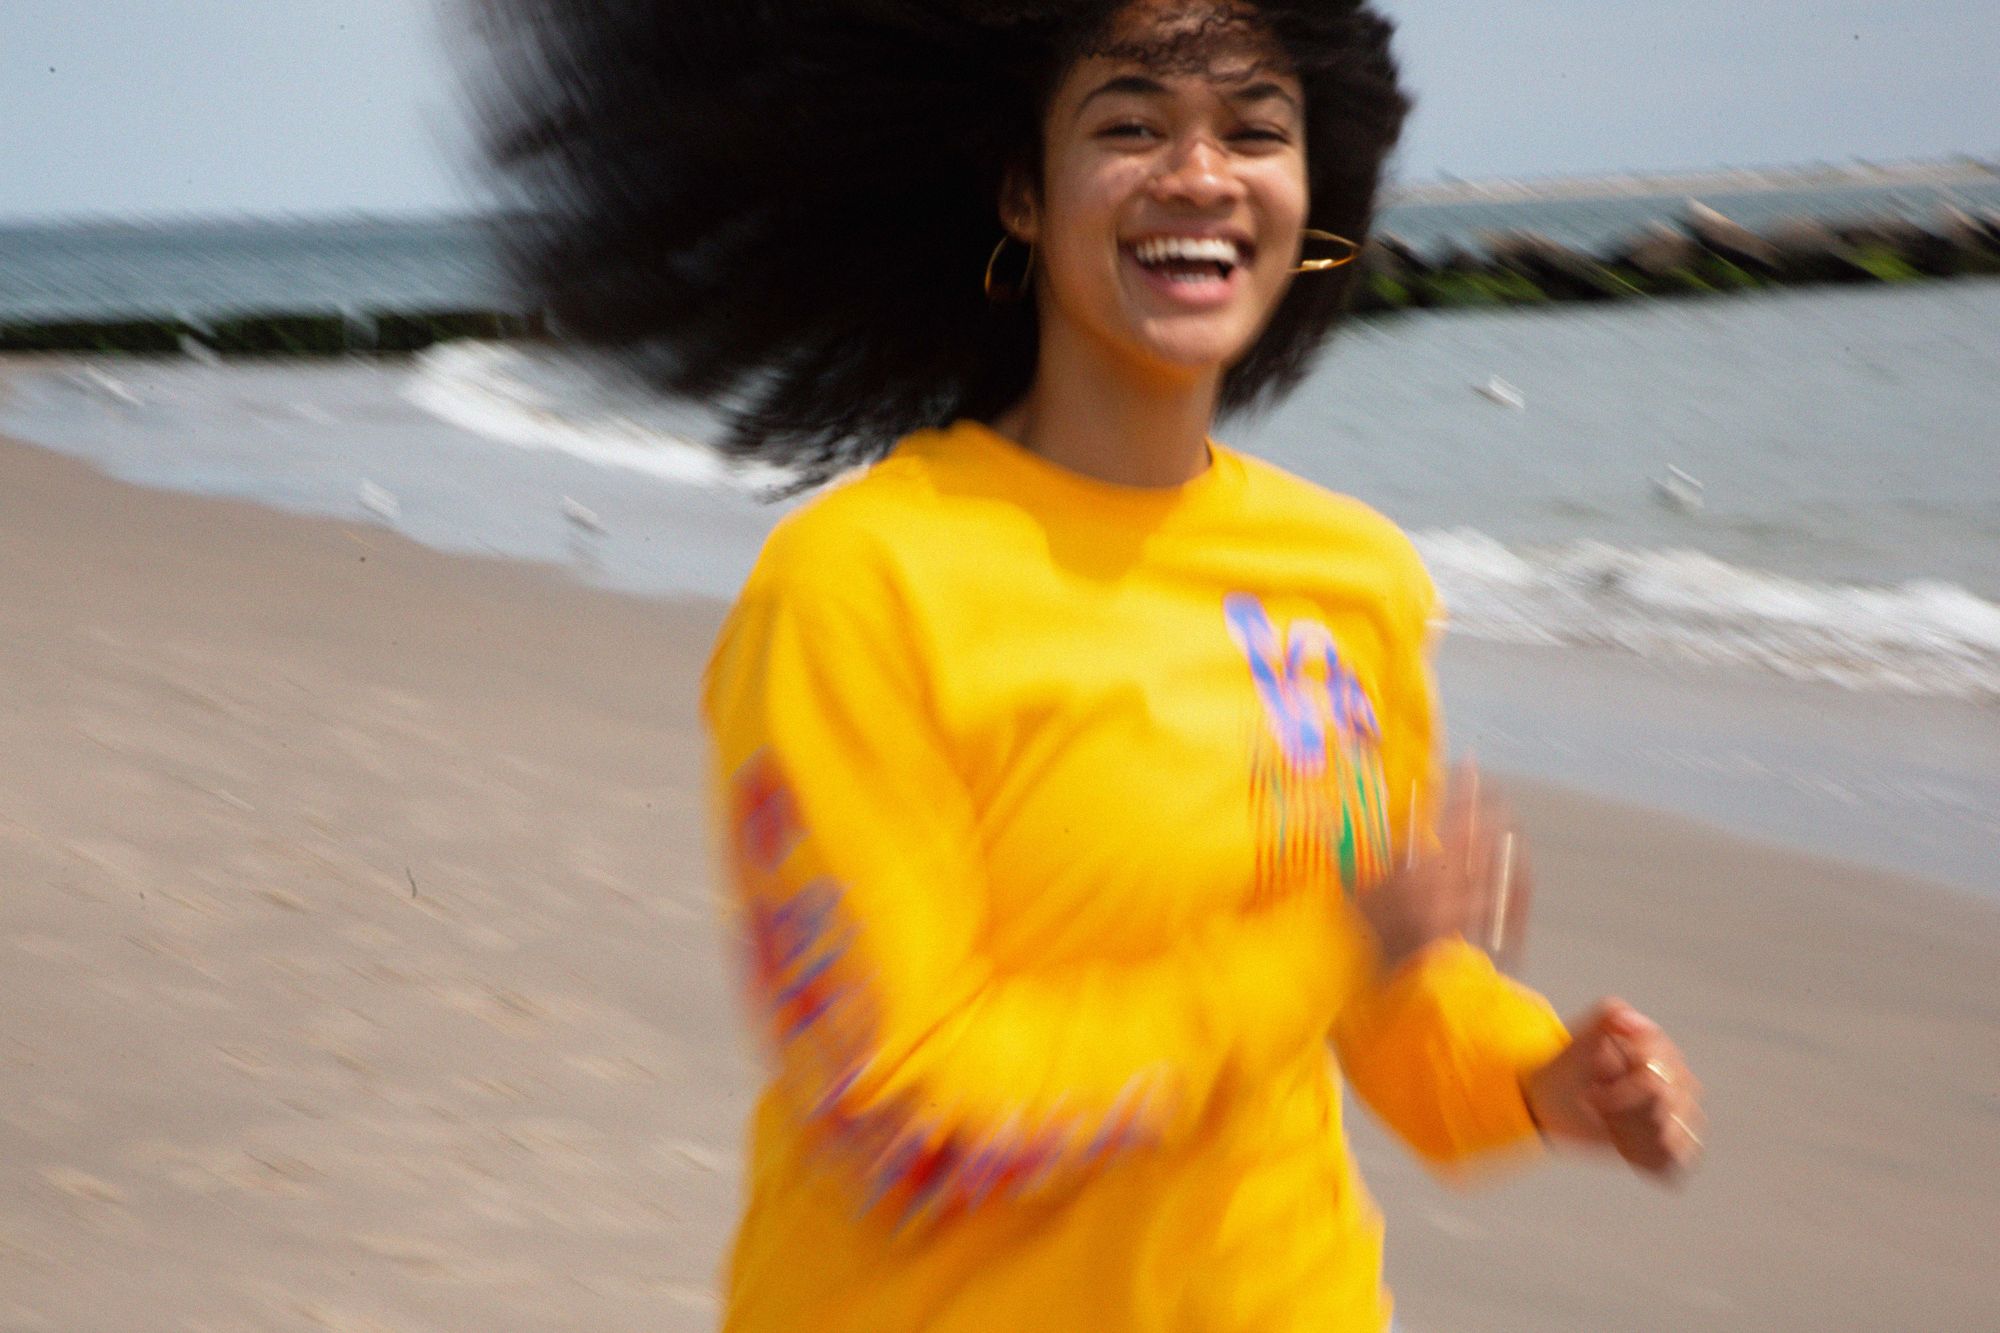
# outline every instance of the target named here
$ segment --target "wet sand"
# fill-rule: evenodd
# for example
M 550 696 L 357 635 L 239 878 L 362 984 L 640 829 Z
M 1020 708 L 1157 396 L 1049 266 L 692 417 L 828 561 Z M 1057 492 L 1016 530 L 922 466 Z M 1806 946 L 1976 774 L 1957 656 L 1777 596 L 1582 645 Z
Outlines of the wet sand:
M 734 1215 L 739 1127 L 755 1079 L 713 905 L 692 694 L 718 611 L 583 589 L 553 570 L 438 555 L 373 528 L 131 488 L 39 450 L 0 444 L 0 1330 L 697 1329 L 715 1323 L 714 1274 Z M 1668 1023 L 1710 1085 L 1714 1122 L 1708 1167 L 1681 1192 L 1660 1191 L 1608 1166 L 1566 1161 L 1468 1193 L 1436 1184 L 1369 1130 L 1356 1146 L 1390 1221 L 1390 1265 L 1405 1329 L 1971 1328 L 2000 1323 L 1991 1264 L 2000 1216 L 2000 911 L 1963 894 L 1742 841 L 1676 818 L 1533 786 L 1520 793 L 1542 880 L 1529 974 L 1568 1012 L 1616 990 Z

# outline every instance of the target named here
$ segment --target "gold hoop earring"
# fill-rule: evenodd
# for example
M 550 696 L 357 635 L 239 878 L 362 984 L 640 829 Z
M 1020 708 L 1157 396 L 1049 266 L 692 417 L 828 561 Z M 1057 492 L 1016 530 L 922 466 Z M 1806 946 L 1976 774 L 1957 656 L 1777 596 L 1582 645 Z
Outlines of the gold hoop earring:
M 1016 239 L 1011 233 L 1004 232 L 991 253 L 984 271 L 983 290 L 988 300 L 996 304 L 1010 303 L 1021 300 L 1029 291 L 1029 282 L 1034 270 L 1036 255 L 1035 247 L 1032 242 L 1026 243 L 1027 258 L 1019 276 L 1011 286 L 1003 286 L 995 281 L 995 271 L 998 260 L 1009 241 Z
M 1361 244 L 1350 239 L 1324 230 L 1305 228 L 1300 235 L 1306 239 L 1330 242 L 1346 247 L 1345 253 L 1333 258 L 1303 259 L 1291 270 L 1295 273 L 1320 272 L 1340 267 L 1353 261 L 1361 251 Z

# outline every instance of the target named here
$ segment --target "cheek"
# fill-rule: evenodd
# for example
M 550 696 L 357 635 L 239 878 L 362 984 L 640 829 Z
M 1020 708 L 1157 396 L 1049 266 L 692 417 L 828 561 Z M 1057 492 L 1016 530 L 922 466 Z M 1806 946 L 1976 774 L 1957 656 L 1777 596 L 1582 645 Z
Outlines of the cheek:
M 1040 243 L 1054 274 L 1085 278 L 1114 271 L 1117 264 L 1120 206 L 1135 188 L 1130 171 L 1098 170 L 1048 178 Z
M 1308 187 L 1301 164 L 1292 169 L 1276 172 L 1264 182 L 1261 192 L 1264 212 L 1274 227 L 1289 235 L 1294 235 L 1305 226 L 1309 205 Z
M 1148 172 L 1143 163 L 1113 156 L 1078 154 L 1063 161 L 1049 163 L 1044 180 L 1046 212 L 1043 225 L 1060 233 L 1052 239 L 1068 248 L 1116 243 L 1118 215 L 1145 187 Z
M 1260 283 L 1282 285 L 1290 279 L 1292 258 L 1298 249 L 1300 232 L 1307 224 L 1309 201 L 1302 183 L 1286 182 L 1263 197 L 1261 210 L 1264 221 L 1264 250 L 1255 266 Z M 1267 256 L 1275 262 L 1268 264 L 1263 261 Z

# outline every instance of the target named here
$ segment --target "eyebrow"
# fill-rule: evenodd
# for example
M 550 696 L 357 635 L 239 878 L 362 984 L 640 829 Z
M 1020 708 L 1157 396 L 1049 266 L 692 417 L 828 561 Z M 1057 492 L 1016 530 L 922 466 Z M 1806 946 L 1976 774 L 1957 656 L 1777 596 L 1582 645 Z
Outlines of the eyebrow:
M 1124 94 L 1142 95 L 1164 95 L 1169 91 L 1157 80 L 1141 75 L 1128 74 L 1111 78 L 1086 95 L 1080 102 L 1077 109 L 1079 114 L 1092 101 L 1101 96 Z
M 1277 82 L 1263 81 L 1224 95 L 1226 100 L 1237 102 L 1265 101 L 1275 99 L 1283 101 L 1295 111 L 1300 110 L 1299 100 Z
M 1167 95 L 1170 91 L 1157 80 L 1143 75 L 1127 74 L 1114 77 L 1090 92 L 1079 103 L 1077 109 L 1079 116 L 1091 101 L 1101 96 L 1124 94 L 1147 96 Z M 1224 100 L 1236 103 L 1282 100 L 1296 113 L 1300 110 L 1298 99 L 1278 83 L 1266 80 L 1223 94 Z

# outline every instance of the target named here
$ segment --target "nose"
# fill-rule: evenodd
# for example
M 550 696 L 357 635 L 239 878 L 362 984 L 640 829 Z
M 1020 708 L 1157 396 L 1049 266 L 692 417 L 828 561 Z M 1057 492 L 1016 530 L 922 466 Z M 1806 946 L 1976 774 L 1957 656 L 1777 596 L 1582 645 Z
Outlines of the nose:
M 1152 193 L 1163 202 L 1177 202 L 1198 207 L 1209 207 L 1235 201 L 1241 193 L 1241 186 L 1231 168 L 1226 152 L 1207 134 L 1191 136 L 1178 145 L 1151 182 Z

